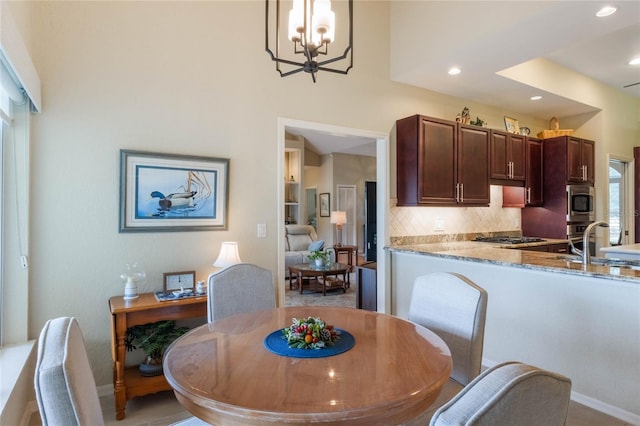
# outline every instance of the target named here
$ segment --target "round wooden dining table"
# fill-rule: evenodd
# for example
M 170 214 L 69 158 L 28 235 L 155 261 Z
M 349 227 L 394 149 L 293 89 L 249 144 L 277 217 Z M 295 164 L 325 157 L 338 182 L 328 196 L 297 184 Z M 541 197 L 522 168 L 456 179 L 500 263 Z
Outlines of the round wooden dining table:
M 450 374 L 452 364 L 448 347 L 436 334 L 417 324 L 389 315 L 358 309 L 322 306 L 298 306 L 272 309 L 231 316 L 196 328 L 176 340 L 166 351 L 164 359 L 164 373 L 179 402 L 192 414 L 209 423 L 219 425 L 252 425 L 275 424 L 300 425 L 314 423 L 329 425 L 389 425 L 406 423 L 420 415 L 433 403 Z M 268 335 L 291 325 L 293 318 L 306 318 L 310 316 L 322 319 L 325 323 L 350 333 L 355 342 L 351 348 L 337 355 L 315 358 L 302 358 L 279 355 L 265 348 L 264 340 Z

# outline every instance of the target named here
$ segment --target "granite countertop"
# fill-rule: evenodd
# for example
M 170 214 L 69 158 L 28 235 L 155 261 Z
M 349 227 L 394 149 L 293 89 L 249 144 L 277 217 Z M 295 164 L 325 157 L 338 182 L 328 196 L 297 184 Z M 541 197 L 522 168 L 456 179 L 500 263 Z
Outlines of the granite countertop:
M 567 240 L 547 240 L 541 243 L 513 244 L 503 244 L 469 241 L 462 241 L 422 244 L 389 246 L 384 249 L 392 252 L 417 254 L 507 266 L 524 268 L 537 270 L 627 281 L 640 284 L 640 267 L 636 269 L 614 266 L 607 266 L 590 264 L 585 267 L 580 263 L 572 262 L 571 258 L 578 257 L 568 254 L 521 250 L 519 248 L 567 242 Z
M 602 248 L 599 250 L 603 252 L 616 253 L 624 253 L 635 254 L 640 256 L 640 244 L 631 244 L 629 245 L 623 245 L 607 247 Z

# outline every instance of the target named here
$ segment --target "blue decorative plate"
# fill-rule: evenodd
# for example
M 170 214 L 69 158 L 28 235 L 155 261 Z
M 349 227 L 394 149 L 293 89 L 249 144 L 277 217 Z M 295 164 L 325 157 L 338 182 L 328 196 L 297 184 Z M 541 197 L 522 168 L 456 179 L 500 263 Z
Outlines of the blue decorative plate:
M 353 347 L 355 343 L 354 336 L 344 330 L 336 328 L 337 331 L 340 331 L 340 338 L 335 342 L 333 346 L 328 346 L 321 349 L 312 349 L 290 348 L 286 339 L 285 339 L 281 329 L 275 331 L 269 334 L 264 340 L 264 347 L 271 352 L 283 356 L 301 358 L 316 358 L 327 357 L 337 355 L 347 351 Z

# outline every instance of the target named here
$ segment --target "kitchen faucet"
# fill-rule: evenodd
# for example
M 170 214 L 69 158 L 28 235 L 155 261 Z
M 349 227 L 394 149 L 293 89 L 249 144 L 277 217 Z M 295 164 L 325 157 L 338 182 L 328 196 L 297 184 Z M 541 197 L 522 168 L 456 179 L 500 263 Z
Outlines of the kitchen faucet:
M 589 236 L 593 228 L 597 226 L 604 227 L 609 227 L 609 224 L 603 221 L 597 221 L 588 225 L 584 231 L 583 236 L 583 249 L 581 250 L 577 249 L 573 244 L 571 240 L 569 240 L 571 247 L 573 253 L 578 255 L 582 257 L 582 261 L 583 267 L 591 263 L 591 257 L 589 247 Z

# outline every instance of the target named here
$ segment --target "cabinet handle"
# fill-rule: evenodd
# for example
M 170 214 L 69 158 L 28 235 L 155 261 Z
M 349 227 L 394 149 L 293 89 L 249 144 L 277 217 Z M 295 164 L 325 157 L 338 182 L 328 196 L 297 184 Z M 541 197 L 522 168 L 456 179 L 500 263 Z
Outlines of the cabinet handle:
M 588 175 L 587 170 L 588 172 L 586 164 L 585 166 L 584 164 L 583 169 L 583 180 L 586 181 L 587 181 L 587 177 Z
M 458 202 L 459 202 L 460 198 L 459 196 L 460 192 L 460 187 L 459 189 L 460 184 L 458 183 L 456 184 L 456 188 L 455 201 Z
M 460 202 L 464 202 L 464 185 L 462 182 L 460 185 Z
M 525 199 L 526 204 L 530 204 L 531 202 L 531 189 L 529 186 L 526 190 L 526 201 Z
M 513 162 L 509 162 L 508 165 L 508 177 L 511 179 L 513 179 L 514 175 L 514 164 Z

